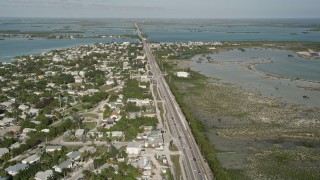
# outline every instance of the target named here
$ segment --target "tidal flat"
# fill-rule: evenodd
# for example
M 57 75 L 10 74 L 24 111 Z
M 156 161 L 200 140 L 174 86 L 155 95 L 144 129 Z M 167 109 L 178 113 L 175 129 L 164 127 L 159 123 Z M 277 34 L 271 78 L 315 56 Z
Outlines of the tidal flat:
M 192 60 L 168 60 L 175 71 L 188 70 L 191 74 L 190 78 L 186 79 L 178 78 L 172 75 L 171 79 L 183 94 L 185 103 L 189 105 L 189 108 L 198 120 L 202 122 L 206 128 L 206 133 L 216 152 L 218 159 L 222 165 L 229 173 L 232 179 L 317 179 L 320 175 L 320 130 L 320 110 L 318 102 L 315 98 L 314 103 L 303 103 L 303 101 L 309 101 L 301 96 L 299 100 L 293 102 L 287 101 L 290 98 L 284 98 L 280 95 L 276 97 L 269 94 L 265 95 L 259 90 L 240 83 L 224 81 L 226 76 L 235 76 L 235 74 L 228 75 L 227 66 L 240 66 L 241 70 L 256 73 L 255 75 L 262 79 L 272 79 L 281 81 L 285 81 L 297 86 L 301 83 L 307 86 L 311 82 L 318 88 L 318 83 L 312 82 L 305 80 L 264 76 L 247 68 L 245 63 L 230 59 L 227 61 L 221 62 L 213 55 L 210 61 L 214 61 L 217 63 L 197 62 L 199 56 L 195 56 Z M 209 67 L 208 64 L 219 65 L 215 70 L 225 71 L 221 76 L 207 75 L 211 71 L 199 72 L 206 75 L 206 76 L 200 74 L 192 67 L 197 65 Z M 309 93 L 308 89 L 300 87 L 296 88 Z M 273 88 L 276 92 L 280 89 Z M 318 92 L 310 90 L 310 93 Z M 280 53 L 288 53 L 281 51 Z

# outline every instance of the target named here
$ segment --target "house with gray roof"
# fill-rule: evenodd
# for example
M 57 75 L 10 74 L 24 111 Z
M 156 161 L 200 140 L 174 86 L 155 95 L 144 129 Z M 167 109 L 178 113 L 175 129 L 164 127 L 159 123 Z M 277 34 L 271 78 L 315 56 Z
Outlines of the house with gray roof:
M 27 158 L 23 160 L 22 161 L 23 164 L 32 164 L 39 161 L 40 160 L 40 156 L 37 154 L 33 154 L 35 155 L 30 156 Z
M 9 149 L 7 148 L 0 148 L 0 157 L 1 157 L 5 154 L 9 153 Z
M 56 172 L 62 172 L 64 168 L 65 169 L 68 169 L 73 167 L 73 162 L 69 159 L 65 161 L 58 165 L 53 167 Z
M 20 172 L 20 171 L 28 168 L 28 165 L 20 163 L 16 164 L 12 166 L 9 166 L 9 167 L 5 169 L 5 172 L 12 176 L 14 176 Z
M 75 151 L 68 153 L 67 156 L 70 160 L 76 160 L 76 161 L 80 159 L 81 155 L 81 152 L 77 151 Z

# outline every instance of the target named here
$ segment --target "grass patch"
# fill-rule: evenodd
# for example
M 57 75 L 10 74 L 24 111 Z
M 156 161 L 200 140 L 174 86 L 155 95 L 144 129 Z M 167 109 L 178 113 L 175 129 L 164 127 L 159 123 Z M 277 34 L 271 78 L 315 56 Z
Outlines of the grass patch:
M 173 142 L 171 147 L 169 144 L 169 150 L 172 151 L 179 151 L 177 147 Z
M 84 129 L 94 129 L 96 127 L 97 123 L 95 122 L 83 122 L 82 124 Z
M 101 91 L 105 91 L 104 92 L 112 88 L 112 86 L 110 85 L 103 85 L 99 87 L 100 92 Z
M 85 118 L 93 118 L 97 119 L 100 117 L 96 114 L 92 113 L 87 113 L 80 115 Z
M 156 85 L 153 86 L 153 91 L 156 97 L 156 101 L 160 101 L 161 100 L 160 96 L 158 92 L 158 89 Z
M 179 157 L 180 159 L 179 155 L 171 155 L 170 157 L 173 163 L 174 168 L 176 177 L 176 179 L 180 179 L 181 175 L 182 177 L 181 169 L 179 161 Z

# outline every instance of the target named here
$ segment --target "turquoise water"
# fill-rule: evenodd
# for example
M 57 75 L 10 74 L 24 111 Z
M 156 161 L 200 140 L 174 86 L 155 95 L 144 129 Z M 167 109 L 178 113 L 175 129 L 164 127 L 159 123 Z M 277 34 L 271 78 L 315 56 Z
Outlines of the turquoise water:
M 320 32 L 319 27 L 320 23 L 320 19 L 285 19 L 271 20 L 265 19 L 237 20 L 219 19 L 193 19 L 189 20 L 165 19 L 54 19 L 32 18 L 0 18 L 0 35 L 8 31 L 13 30 L 23 32 L 43 32 L 56 34 L 85 35 L 110 35 L 135 34 L 134 22 L 138 22 L 141 25 L 143 32 L 147 34 L 149 38 L 148 40 L 161 42 L 174 41 L 299 41 L 320 42 Z M 55 40 L 41 39 L 30 40 L 26 39 L 5 38 L 5 40 L 0 40 L 0 61 L 8 61 L 16 56 L 22 55 L 35 54 L 54 49 L 102 42 L 106 43 L 114 41 L 119 42 L 127 41 L 136 42 L 136 39 L 78 39 L 74 40 L 70 39 Z
M 0 18 L 0 35 L 7 33 L 4 31 L 10 31 L 14 30 L 26 33 L 31 32 L 41 32 L 57 34 L 84 35 L 112 35 L 135 34 L 134 21 L 121 19 L 54 19 L 32 18 Z M 38 54 L 45 51 L 49 51 L 54 49 L 72 47 L 82 45 L 98 43 L 123 42 L 127 41 L 132 42 L 138 42 L 138 40 L 128 38 L 124 39 L 112 38 L 95 38 L 73 39 L 51 39 L 33 38 L 33 40 L 29 40 L 28 38 L 4 38 L 4 40 L 0 40 L 0 62 L 8 61 L 16 56 L 34 54 Z
M 3 62 L 8 61 L 16 56 L 26 55 L 33 54 L 38 54 L 55 49 L 73 47 L 82 45 L 99 43 L 122 42 L 138 42 L 138 39 L 123 39 L 101 38 L 95 38 L 73 39 L 46 39 L 36 38 L 32 40 L 24 39 L 12 39 L 0 40 L 0 62 Z
M 161 42 L 166 41 L 244 41 L 305 41 L 320 42 L 320 30 L 319 32 L 320 19 L 272 19 L 230 20 L 208 19 L 196 19 L 192 20 L 151 20 L 142 22 L 144 32 L 149 36 L 149 41 Z

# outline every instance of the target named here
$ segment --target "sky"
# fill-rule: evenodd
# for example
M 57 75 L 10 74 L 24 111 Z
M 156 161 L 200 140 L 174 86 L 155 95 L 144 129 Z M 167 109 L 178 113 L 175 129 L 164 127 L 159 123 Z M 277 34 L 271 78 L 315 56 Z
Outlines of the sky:
M 94 18 L 320 18 L 320 0 L 0 0 L 0 17 L 45 17 Z

